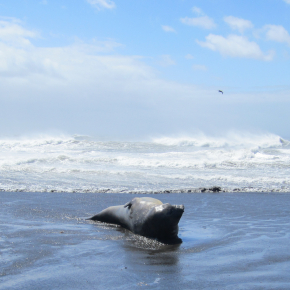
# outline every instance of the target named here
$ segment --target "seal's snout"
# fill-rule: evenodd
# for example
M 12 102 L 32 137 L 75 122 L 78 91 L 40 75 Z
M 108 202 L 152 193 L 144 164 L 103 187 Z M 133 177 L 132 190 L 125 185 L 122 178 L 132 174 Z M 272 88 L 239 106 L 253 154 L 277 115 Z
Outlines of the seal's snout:
M 177 209 L 179 209 L 183 211 L 184 213 L 184 205 L 172 205 Z
M 170 210 L 169 214 L 173 217 L 180 219 L 184 212 L 184 205 L 172 205 Z

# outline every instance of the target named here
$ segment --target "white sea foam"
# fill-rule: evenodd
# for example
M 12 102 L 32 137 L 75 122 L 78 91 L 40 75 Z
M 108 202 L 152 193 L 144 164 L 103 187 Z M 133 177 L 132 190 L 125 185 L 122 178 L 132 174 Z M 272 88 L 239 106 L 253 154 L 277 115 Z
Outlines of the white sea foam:
M 289 142 L 276 135 L 272 134 L 264 134 L 256 135 L 248 133 L 230 133 L 225 136 L 227 137 L 213 137 L 204 135 L 200 133 L 196 136 L 192 137 L 165 137 L 153 139 L 153 143 L 160 144 L 167 146 L 183 146 L 206 147 L 215 147 L 213 148 L 222 147 L 234 147 L 236 146 L 245 148 L 254 147 L 260 147 L 264 148 L 275 147 L 281 147 L 283 144 L 287 146 Z
M 237 189 L 245 191 L 290 191 L 290 149 L 289 142 L 276 135 L 270 134 L 258 135 L 244 134 L 229 134 L 225 137 L 212 137 L 201 134 L 195 136 L 178 138 L 166 137 L 155 139 L 150 142 L 104 142 L 85 136 L 43 136 L 31 138 L 0 139 L 0 189 L 8 191 L 46 191 L 119 192 L 145 192 L 198 191 L 202 189 L 217 186 L 227 191 Z

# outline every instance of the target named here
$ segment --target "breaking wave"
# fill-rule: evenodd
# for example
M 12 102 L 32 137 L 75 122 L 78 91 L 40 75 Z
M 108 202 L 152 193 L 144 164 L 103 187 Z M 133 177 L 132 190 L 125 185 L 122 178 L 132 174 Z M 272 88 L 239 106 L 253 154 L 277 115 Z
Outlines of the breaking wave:
M 7 191 L 103 192 L 153 193 L 168 192 L 200 192 L 209 191 L 213 188 L 219 188 L 223 191 L 277 191 L 290 192 L 290 142 L 275 134 L 266 134 L 258 135 L 242 133 L 231 133 L 224 137 L 214 137 L 201 134 L 195 136 L 155 138 L 148 142 L 101 141 L 90 137 L 77 135 L 71 136 L 64 135 L 58 136 L 39 136 L 35 138 L 28 138 L 0 139 L 0 190 Z
M 284 146 L 289 146 L 289 141 L 283 139 L 279 136 L 274 134 L 266 134 L 256 135 L 248 133 L 230 133 L 225 137 L 213 137 L 200 134 L 194 137 L 167 137 L 157 138 L 153 140 L 154 143 L 163 145 L 168 146 L 193 147 L 210 147 L 214 148 L 233 147 L 250 148 L 248 147 L 261 148 L 272 148 Z

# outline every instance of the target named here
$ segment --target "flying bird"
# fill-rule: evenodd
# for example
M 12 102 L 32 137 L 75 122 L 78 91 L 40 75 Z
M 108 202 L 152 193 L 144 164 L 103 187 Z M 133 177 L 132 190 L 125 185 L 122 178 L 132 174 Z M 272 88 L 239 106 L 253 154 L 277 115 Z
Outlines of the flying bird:
M 217 91 L 223 94 L 223 91 L 221 90 Z

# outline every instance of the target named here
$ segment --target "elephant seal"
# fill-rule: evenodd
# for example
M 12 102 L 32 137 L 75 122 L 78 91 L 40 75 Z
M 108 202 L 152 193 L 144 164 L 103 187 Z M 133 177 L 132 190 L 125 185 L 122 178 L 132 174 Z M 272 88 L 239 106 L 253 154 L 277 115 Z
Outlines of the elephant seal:
M 149 197 L 143 197 L 139 198 L 137 197 L 124 205 L 112 206 L 88 219 L 91 220 L 120 225 L 126 229 L 127 229 L 136 234 L 155 239 L 167 243 L 181 243 L 182 241 L 178 236 L 178 223 L 184 211 L 184 205 L 177 205 L 163 204 L 160 200 Z

